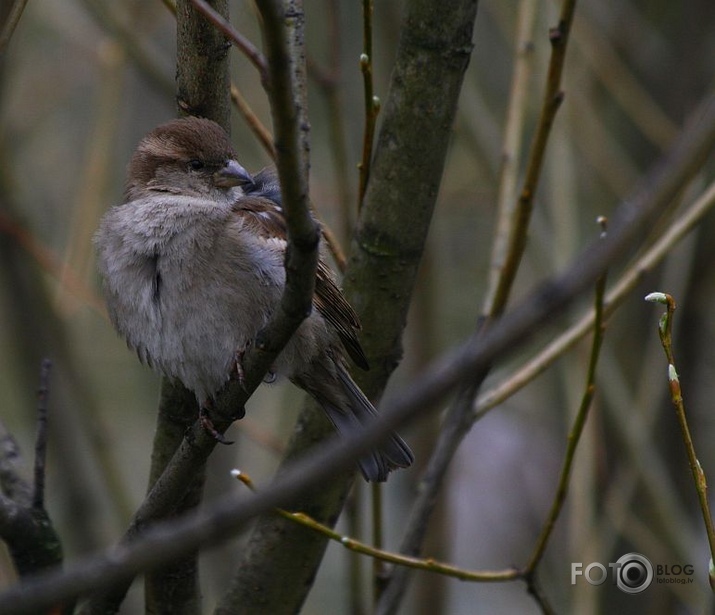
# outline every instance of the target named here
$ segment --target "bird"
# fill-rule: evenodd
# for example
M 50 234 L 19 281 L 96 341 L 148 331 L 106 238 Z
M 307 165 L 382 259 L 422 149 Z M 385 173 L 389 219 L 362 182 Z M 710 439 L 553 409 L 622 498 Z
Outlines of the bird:
M 123 203 L 113 206 L 103 215 L 94 238 L 99 272 L 111 322 L 140 360 L 168 378 L 178 380 L 195 394 L 199 407 L 205 410 L 240 366 L 240 357 L 270 319 L 280 301 L 285 284 L 284 258 L 287 246 L 287 225 L 282 207 L 280 186 L 275 168 L 269 167 L 252 176 L 239 162 L 227 133 L 216 123 L 206 118 L 186 117 L 160 124 L 140 141 L 128 164 Z M 312 396 L 326 413 L 340 437 L 351 437 L 376 419 L 377 411 L 350 375 L 346 357 L 363 370 L 369 365 L 356 333 L 361 329 L 357 314 L 343 295 L 335 276 L 321 255 L 317 267 L 312 309 L 276 359 L 269 373 L 289 380 Z M 394 432 L 357 462 L 366 481 L 383 483 L 393 469 L 410 467 L 414 460 L 413 452 L 401 437 Z

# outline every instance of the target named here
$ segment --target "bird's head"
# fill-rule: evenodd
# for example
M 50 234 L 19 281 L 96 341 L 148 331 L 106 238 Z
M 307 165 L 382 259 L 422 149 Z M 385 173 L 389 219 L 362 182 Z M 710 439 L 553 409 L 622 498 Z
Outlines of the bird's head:
M 240 195 L 237 191 L 249 191 L 254 185 L 254 179 L 238 162 L 226 132 L 215 122 L 202 118 L 190 117 L 170 121 L 159 126 L 141 140 L 129 164 L 124 198 L 129 201 L 145 197 L 157 192 L 223 199 L 233 199 Z

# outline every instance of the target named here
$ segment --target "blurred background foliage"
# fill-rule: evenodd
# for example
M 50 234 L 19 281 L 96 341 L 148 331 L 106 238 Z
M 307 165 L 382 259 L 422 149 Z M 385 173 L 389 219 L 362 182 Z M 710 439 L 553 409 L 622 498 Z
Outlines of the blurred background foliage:
M 0 68 L 0 417 L 29 459 L 33 441 L 35 397 L 41 357 L 53 359 L 48 507 L 63 537 L 68 558 L 114 543 L 146 489 L 159 380 L 124 347 L 105 318 L 90 241 L 103 210 L 120 201 L 125 165 L 138 140 L 153 126 L 174 116 L 175 19 L 160 1 L 48 0 L 29 3 Z M 567 505 L 540 570 L 541 585 L 558 612 L 594 613 L 623 608 L 652 613 L 712 611 L 713 599 L 707 584 L 707 545 L 684 452 L 668 397 L 665 367 L 656 332 L 659 310 L 641 300 L 646 291 L 665 290 L 677 298 L 675 345 L 691 426 L 702 465 L 715 481 L 713 390 L 715 322 L 714 225 L 712 214 L 653 272 L 649 272 L 609 321 L 598 377 L 598 392 L 579 451 Z M 713 85 L 715 70 L 715 5 L 709 0 L 583 0 L 578 6 L 563 85 L 566 97 L 555 124 L 533 218 L 530 240 L 512 301 L 516 301 L 534 282 L 564 268 L 598 233 L 595 217 L 610 214 L 673 140 L 686 116 Z M 556 24 L 558 6 L 549 0 L 481 0 L 472 52 L 436 213 L 406 335 L 406 356 L 386 395 L 394 394 L 435 356 L 472 332 L 484 300 L 509 90 L 518 49 L 515 38 L 518 11 L 531 4 L 534 14 L 523 157 L 537 119 L 549 53 L 548 28 Z M 551 502 L 570 422 L 582 393 L 589 347 L 584 342 L 557 361 L 551 369 L 477 423 L 459 450 L 425 553 L 470 569 L 495 569 L 525 562 Z M 357 165 L 360 158 L 364 115 L 359 57 L 362 47 L 360 2 L 306 0 L 308 59 L 312 78 L 309 104 L 312 132 L 311 196 L 320 215 L 348 250 L 350 229 L 356 213 Z M 208 494 L 240 488 L 227 472 L 238 466 L 260 484 L 270 479 L 300 402 L 290 384 L 262 388 L 249 404 L 247 418 L 229 432 L 238 444 L 215 451 L 210 464 Z M 408 613 L 534 612 L 538 609 L 519 584 L 470 584 L 419 574 L 403 612 Z M 625 596 L 612 585 L 570 584 L 571 562 L 611 562 L 629 551 L 641 552 L 657 563 L 695 565 L 695 582 L 689 585 L 655 585 L 639 596 Z M 404 430 L 418 454 L 417 468 L 393 475 L 386 490 L 387 548 L 394 548 L 439 420 L 438 414 Z M 349 591 L 350 554 L 331 546 L 304 613 L 346 612 L 360 602 Z M 375 93 L 385 98 L 400 25 L 402 2 L 379 0 L 374 13 Z M 232 52 L 232 79 L 260 119 L 270 125 L 268 102 L 255 70 L 242 55 Z M 208 552 L 202 569 L 207 609 L 227 582 L 234 545 Z M 271 161 L 238 112 L 233 113 L 233 139 L 244 166 L 255 171 Z M 591 301 L 587 297 L 568 318 L 540 333 L 534 346 L 493 371 L 486 388 L 505 379 L 512 370 L 581 314 Z M 260 35 L 251 3 L 230 2 L 232 23 L 259 46 Z M 707 171 L 682 198 L 686 202 L 698 195 L 715 170 L 712 159 Z M 0 587 L 13 581 L 12 565 L 0 556 Z M 360 585 L 367 594 L 369 564 L 365 561 Z M 359 515 L 367 498 L 356 497 Z

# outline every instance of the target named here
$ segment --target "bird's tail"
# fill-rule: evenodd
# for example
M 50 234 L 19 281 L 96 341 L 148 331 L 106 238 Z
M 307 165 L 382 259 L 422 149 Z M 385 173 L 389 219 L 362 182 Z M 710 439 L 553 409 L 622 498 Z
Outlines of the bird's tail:
M 377 411 L 350 376 L 346 369 L 338 361 L 334 362 L 335 372 L 329 377 L 324 373 L 319 386 L 314 380 L 312 386 L 302 378 L 296 379 L 298 384 L 312 395 L 324 410 L 340 436 L 348 438 L 361 431 L 377 418 Z M 384 482 L 391 470 L 409 467 L 414 462 L 414 455 L 403 439 L 395 433 L 391 433 L 380 445 L 358 460 L 359 467 L 365 479 L 372 482 Z

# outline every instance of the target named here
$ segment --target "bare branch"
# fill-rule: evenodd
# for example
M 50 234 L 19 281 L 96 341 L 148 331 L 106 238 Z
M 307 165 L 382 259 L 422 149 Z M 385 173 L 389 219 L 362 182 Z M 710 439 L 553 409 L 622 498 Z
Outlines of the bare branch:
M 38 509 L 44 509 L 45 475 L 46 471 L 47 437 L 48 409 L 47 405 L 49 393 L 49 375 L 51 367 L 51 363 L 47 358 L 42 361 L 40 376 L 40 386 L 38 392 L 37 425 L 35 448 L 34 474 L 32 504 L 33 508 Z
M 179 112 L 183 115 L 196 115 L 209 118 L 221 125 L 226 131 L 230 133 L 230 104 L 229 95 L 230 83 L 228 69 L 228 53 L 230 45 L 223 33 L 219 31 L 198 12 L 191 0 L 178 0 L 177 5 L 177 64 L 176 83 Z M 213 0 L 214 7 L 227 14 L 227 0 Z
M 545 91 L 536 132 L 531 145 L 524 181 L 511 224 L 509 243 L 497 286 L 484 314 L 489 317 L 497 317 L 505 308 L 526 244 L 527 233 L 535 196 L 538 186 L 547 144 L 555 117 L 565 94 L 561 90 L 561 77 L 565 61 L 568 41 L 577 0 L 564 0 L 562 7 L 558 25 L 551 30 L 549 36 L 552 48 Z
M 0 536 L 7 545 L 18 573 L 22 578 L 61 565 L 63 556 L 60 540 L 44 507 L 45 460 L 47 443 L 47 380 L 50 362 L 46 360 L 42 362 L 40 381 L 40 399 L 37 410 L 36 455 L 34 473 L 34 488 L 29 485 L 20 475 L 16 466 L 19 455 L 16 443 L 10 434 L 4 431 L 4 425 L 0 434 L 0 485 L 2 492 L 0 499 Z
M 702 219 L 715 205 L 715 181 L 713 181 L 687 210 L 679 215 L 676 220 L 665 229 L 661 237 L 645 252 L 623 272 L 605 299 L 604 312 L 606 317 L 610 316 L 642 279 L 644 273 L 650 271 L 664 259 L 678 242 L 691 232 Z M 474 404 L 474 411 L 476 418 L 480 418 L 518 391 L 544 371 L 558 358 L 571 348 L 591 330 L 595 321 L 595 311 L 591 310 L 547 345 L 544 349 L 512 374 L 507 380 L 484 393 Z
M 25 506 L 30 506 L 32 499 L 32 488 L 29 482 L 22 477 L 19 471 L 21 457 L 18 445 L 14 438 L 0 421 L 0 490 L 6 497 L 6 504 L 13 502 Z M 0 533 L 3 533 L 2 522 L 0 522 Z M 0 506 L 1 511 L 5 506 Z

